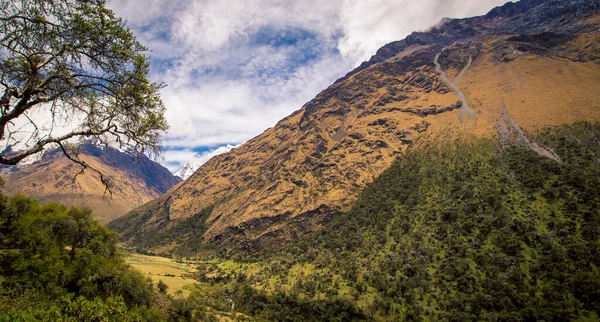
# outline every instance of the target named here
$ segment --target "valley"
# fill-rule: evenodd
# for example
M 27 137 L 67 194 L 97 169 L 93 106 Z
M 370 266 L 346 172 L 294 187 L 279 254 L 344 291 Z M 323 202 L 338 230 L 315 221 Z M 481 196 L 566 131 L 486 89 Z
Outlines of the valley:
M 107 66 L 116 78 L 93 76 L 78 86 L 53 84 L 55 78 L 81 67 L 56 69 L 44 83 L 36 72 L 45 65 L 34 55 L 23 61 L 0 58 L 1 77 L 25 88 L 24 92 L 7 88 L 1 99 L 0 126 L 24 104 L 14 102 L 59 89 L 60 98 L 71 104 L 88 113 L 87 131 L 93 139 L 59 140 L 34 132 L 35 145 L 24 146 L 38 158 L 30 162 L 12 162 L 22 154 L 10 145 L 1 153 L 0 208 L 0 321 L 492 321 L 600 321 L 600 53 L 600 0 L 523 0 L 498 6 L 484 15 L 458 19 L 446 18 L 434 26 L 382 46 L 373 56 L 317 94 L 312 100 L 247 142 L 208 149 L 214 137 L 184 141 L 183 127 L 165 135 L 166 155 L 181 166 L 177 171 L 170 160 L 162 165 L 148 157 L 161 150 L 159 130 L 166 130 L 165 105 L 156 95 L 172 91 L 145 78 L 150 65 L 130 29 L 102 2 L 58 2 L 52 10 L 36 10 L 33 1 L 26 20 L 16 17 L 15 26 L 41 23 L 48 29 L 35 37 L 46 39 L 64 8 L 77 33 L 67 32 L 70 38 L 90 32 L 84 43 L 97 43 L 110 54 L 98 69 Z M 281 38 L 263 40 L 269 29 L 252 40 L 269 49 L 297 45 L 299 31 L 278 34 Z M 245 114 L 222 101 L 206 99 L 224 113 Z M 154 63 L 176 76 L 174 64 L 161 55 Z M 144 29 L 144 37 L 172 22 L 162 21 Z M 217 133 L 219 113 L 203 115 Z M 166 101 L 192 123 L 179 100 Z M 102 99 L 79 89 L 87 85 L 99 90 Z M 11 18 L 0 19 L 0 32 L 11 29 Z M 20 82 L 21 69 L 36 74 L 27 82 Z M 183 160 L 191 156 L 197 160 L 222 152 L 203 163 Z M 217 72 L 207 67 L 204 71 L 193 70 L 194 77 Z M 96 110 L 111 101 L 115 110 Z M 116 31 L 114 44 L 102 37 Z M 120 57 L 127 61 L 120 66 L 109 65 Z M 99 14 L 101 18 L 92 24 L 84 20 Z M 316 45 L 319 35 L 302 40 Z M 175 81 L 175 91 L 186 87 Z
M 125 262 L 142 273 L 146 277 L 152 279 L 153 283 L 158 284 L 160 280 L 168 286 L 167 290 L 168 294 L 186 297 L 189 295 L 189 289 L 195 285 L 195 281 L 192 274 L 196 271 L 197 262 L 189 261 L 175 260 L 163 257 L 143 255 L 134 253 L 125 253 Z
M 532 315 L 543 320 L 597 320 L 597 293 L 594 289 L 598 279 L 597 262 L 599 221 L 595 209 L 598 201 L 597 180 L 600 167 L 595 157 L 600 151 L 596 138 L 600 133 L 599 124 L 579 123 L 572 126 L 548 128 L 531 138 L 556 152 L 563 164 L 524 147 L 515 146 L 499 150 L 501 144 L 496 140 L 466 138 L 433 146 L 410 149 L 362 192 L 350 211 L 325 224 L 322 230 L 300 237 L 293 243 L 261 256 L 233 259 L 219 258 L 183 258 L 175 262 L 192 263 L 197 270 L 191 274 L 197 285 L 190 286 L 188 299 L 201 312 L 221 313 L 231 311 L 230 304 L 235 302 L 234 311 L 251 320 L 317 320 L 342 316 L 350 320 L 409 320 L 419 317 L 426 321 L 449 320 L 457 315 L 466 320 L 490 320 Z

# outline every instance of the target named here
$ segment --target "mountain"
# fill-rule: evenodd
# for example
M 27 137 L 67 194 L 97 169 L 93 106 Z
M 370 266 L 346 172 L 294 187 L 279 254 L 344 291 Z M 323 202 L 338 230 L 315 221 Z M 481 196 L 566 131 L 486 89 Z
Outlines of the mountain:
M 259 290 L 271 287 L 302 302 L 312 299 L 311 308 L 318 308 L 322 300 L 347 299 L 356 310 L 340 309 L 333 316 L 362 313 L 362 317 L 347 320 L 390 321 L 599 321 L 600 311 L 600 273 L 596 268 L 600 263 L 600 166 L 600 123 L 578 122 L 570 125 L 546 128 L 529 137 L 553 152 L 560 162 L 527 148 L 516 145 L 501 147 L 496 139 L 468 138 L 409 148 L 402 157 L 364 189 L 349 211 L 333 218 L 320 231 L 308 234 L 264 257 L 287 268 L 263 265 L 274 271 L 250 282 Z M 272 286 L 274 280 L 282 281 L 279 288 Z M 300 270 L 302 279 L 293 280 Z
M 218 147 L 218 148 L 212 150 L 206 151 L 198 155 L 196 159 L 191 160 L 184 163 L 180 169 L 173 174 L 179 177 L 184 180 L 190 177 L 199 168 L 211 158 L 218 155 L 228 152 L 237 147 L 239 145 L 226 144 L 228 145 Z
M 560 162 L 560 157 L 529 134 L 545 127 L 573 123 L 579 120 L 600 121 L 600 101 L 596 95 L 600 90 L 600 0 L 524 0 L 495 8 L 484 16 L 462 19 L 447 19 L 427 32 L 415 32 L 405 39 L 385 45 L 370 59 L 322 92 L 300 109 L 260 135 L 228 153 L 212 158 L 184 182 L 157 199 L 145 204 L 108 225 L 127 241 L 141 248 L 163 253 L 177 251 L 184 247 L 217 245 L 218 249 L 251 251 L 258 248 L 278 247 L 306 232 L 319 230 L 324 222 L 346 212 L 365 186 L 386 169 L 406 148 L 414 143 L 457 138 L 465 134 L 483 137 L 496 137 L 506 142 L 516 143 Z
M 182 167 L 176 172 L 175 171 L 174 175 L 184 180 L 190 177 L 202 164 L 198 162 L 194 161 L 187 161 L 189 162 L 184 163 Z
M 41 159 L 30 164 L 16 166 L 3 169 L 3 176 L 6 182 L 4 188 L 8 193 L 22 193 L 44 202 L 53 201 L 75 206 L 88 206 L 93 209 L 95 215 L 101 222 L 106 223 L 121 216 L 136 207 L 160 196 L 181 181 L 170 173 L 167 169 L 143 155 L 136 155 L 126 150 L 121 150 L 92 143 L 88 141 L 79 144 L 80 156 L 81 160 L 101 171 L 112 184 L 112 196 L 107 193 L 97 174 L 88 169 L 73 180 L 81 167 L 65 157 L 60 149 L 50 150 L 44 153 Z

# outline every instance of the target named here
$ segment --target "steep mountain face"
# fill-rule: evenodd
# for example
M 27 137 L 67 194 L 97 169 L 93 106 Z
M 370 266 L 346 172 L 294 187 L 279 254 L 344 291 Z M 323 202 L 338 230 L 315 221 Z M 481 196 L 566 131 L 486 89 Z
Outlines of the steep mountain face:
M 75 206 L 88 206 L 93 209 L 95 215 L 101 222 L 106 223 L 121 216 L 136 207 L 160 196 L 181 181 L 170 173 L 167 169 L 142 155 L 135 156 L 127 152 L 86 142 L 79 146 L 81 160 L 102 172 L 112 184 L 112 196 L 105 192 L 105 187 L 95 172 L 87 170 L 75 178 L 81 167 L 66 158 L 60 149 L 53 150 L 46 152 L 40 160 L 28 165 L 8 168 L 3 169 L 3 176 L 6 182 L 4 189 L 11 193 L 22 193 L 44 202 L 53 201 Z
M 600 0 L 525 0 L 494 9 L 485 16 L 458 20 L 447 20 L 429 31 L 413 33 L 404 40 L 388 44 L 379 50 L 375 56 L 322 92 L 314 99 L 272 128 L 229 153 L 215 157 L 200 168 L 187 180 L 161 197 L 138 208 L 110 225 L 128 241 L 161 252 L 168 252 L 196 234 L 203 234 L 203 239 L 194 238 L 196 242 L 226 244 L 235 249 L 251 250 L 255 247 L 275 247 L 306 231 L 318 230 L 325 220 L 348 209 L 363 187 L 390 165 L 405 148 L 421 138 L 438 139 L 454 138 L 465 133 L 516 142 L 545 156 L 559 159 L 552 151 L 528 137 L 527 133 L 548 126 L 573 123 L 578 120 L 600 121 L 600 52 Z M 203 222 L 195 232 L 186 231 L 176 238 L 165 238 L 142 244 L 157 233 L 171 231 L 195 218 Z

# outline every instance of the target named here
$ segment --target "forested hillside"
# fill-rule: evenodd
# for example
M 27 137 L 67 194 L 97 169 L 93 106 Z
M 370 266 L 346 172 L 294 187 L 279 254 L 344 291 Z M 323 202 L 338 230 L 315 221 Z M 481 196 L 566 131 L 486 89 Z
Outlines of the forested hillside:
M 90 218 L 89 211 L 52 204 L 41 206 L 26 197 L 3 198 L 1 204 L 1 282 L 0 306 L 5 313 L 0 319 L 20 321 L 81 319 L 101 315 L 120 320 L 215 320 L 223 312 L 241 320 L 297 321 L 352 320 L 407 321 L 597 321 L 600 315 L 600 220 L 598 211 L 600 204 L 600 124 L 580 122 L 573 125 L 545 129 L 532 137 L 556 157 L 544 157 L 524 146 L 504 144 L 495 140 L 465 137 L 450 141 L 432 138 L 416 142 L 387 170 L 363 191 L 351 210 L 325 223 L 321 231 L 303 236 L 275 251 L 259 253 L 238 262 L 194 257 L 196 285 L 187 298 L 167 297 L 124 264 L 116 249 L 116 237 Z M 192 230 L 205 226 L 201 215 L 184 231 L 171 231 L 175 235 L 182 233 L 190 238 L 183 244 L 194 244 Z M 211 244 L 213 254 L 221 254 L 218 244 Z M 159 238 L 172 238 L 169 233 Z
M 560 156 L 561 162 L 541 156 L 530 150 L 518 147 L 502 148 L 488 140 L 464 140 L 440 146 L 412 149 L 364 191 L 350 212 L 336 218 L 326 226 L 316 242 L 304 246 L 313 262 L 330 267 L 363 294 L 375 293 L 378 305 L 368 306 L 374 313 L 406 319 L 483 320 L 529 320 L 564 321 L 586 317 L 597 320 L 600 310 L 600 212 L 600 140 L 600 125 L 579 123 L 573 126 L 544 130 L 537 139 Z
M 600 126 L 581 123 L 574 126 L 543 131 L 537 139 L 560 156 L 561 163 L 539 155 L 531 150 L 515 147 L 502 150 L 490 141 L 460 141 L 455 144 L 411 150 L 365 190 L 351 211 L 329 223 L 314 244 L 305 248 L 314 258 L 314 263 L 325 263 L 346 278 L 353 287 L 377 294 L 380 306 L 369 306 L 375 312 L 404 319 L 485 320 L 529 320 L 564 321 L 586 317 L 597 320 L 600 310 L 600 276 L 597 268 L 600 264 L 600 190 L 600 153 Z
M 264 253 L 259 260 L 233 265 L 201 264 L 197 279 L 212 286 L 197 289 L 189 299 L 199 306 L 226 306 L 226 297 L 234 299 L 237 310 L 251 316 L 273 320 L 315 320 L 461 321 L 597 321 L 600 316 L 600 215 L 598 211 L 600 204 L 600 124 L 578 123 L 574 125 L 542 130 L 535 138 L 559 157 L 560 162 L 519 146 L 507 146 L 488 139 L 462 138 L 452 142 L 440 141 L 436 144 L 417 143 L 363 191 L 351 210 L 325 224 L 322 230 L 283 247 L 281 251 Z

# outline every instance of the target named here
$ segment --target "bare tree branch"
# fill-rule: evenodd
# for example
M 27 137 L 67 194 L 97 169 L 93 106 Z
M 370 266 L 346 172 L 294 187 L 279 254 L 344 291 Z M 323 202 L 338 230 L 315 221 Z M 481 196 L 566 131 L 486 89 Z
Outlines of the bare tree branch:
M 10 156 L 0 155 L 0 164 L 13 165 L 19 164 L 18 162 L 27 157 L 33 155 L 42 151 L 45 146 L 52 143 L 56 143 L 58 144 L 66 141 L 72 138 L 80 136 L 98 136 L 107 133 L 111 132 L 118 133 L 116 129 L 116 125 L 110 125 L 100 130 L 90 130 L 74 131 L 69 133 L 62 136 L 51 138 L 42 139 L 35 144 L 35 145 L 28 149 L 23 150 L 16 154 Z
M 108 193 L 112 197 L 111 183 L 104 177 L 103 173 L 80 159 L 78 153 L 76 153 L 72 156 L 61 142 L 57 142 L 62 151 L 65 156 L 70 160 L 75 163 L 79 164 L 81 167 L 80 171 L 73 177 L 72 182 L 75 182 L 78 176 L 84 173 L 85 170 L 87 169 L 91 170 L 99 175 L 102 184 L 104 185 L 105 189 L 104 193 Z

